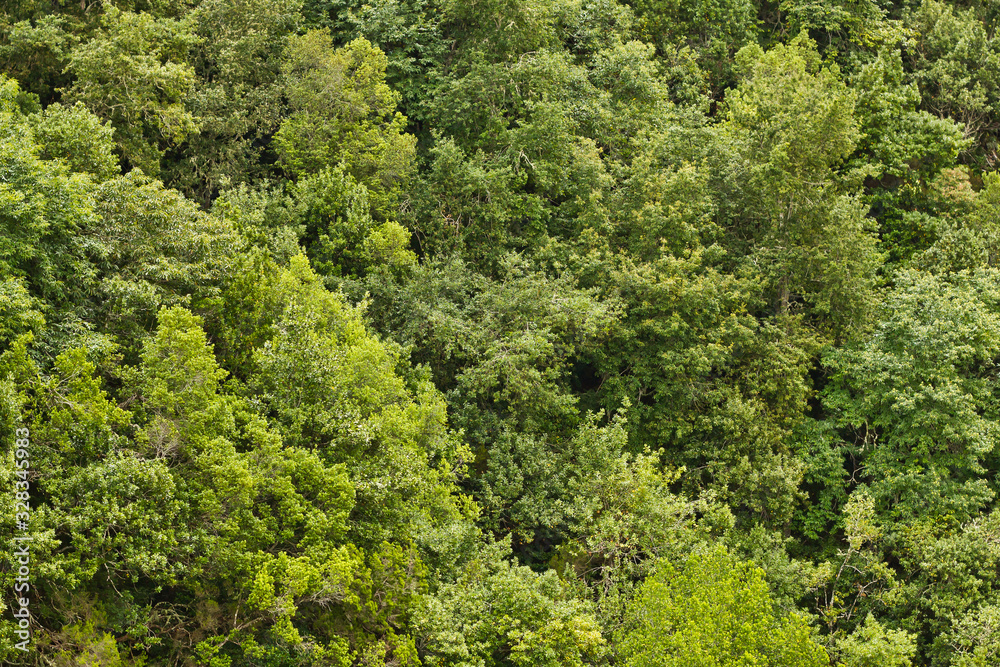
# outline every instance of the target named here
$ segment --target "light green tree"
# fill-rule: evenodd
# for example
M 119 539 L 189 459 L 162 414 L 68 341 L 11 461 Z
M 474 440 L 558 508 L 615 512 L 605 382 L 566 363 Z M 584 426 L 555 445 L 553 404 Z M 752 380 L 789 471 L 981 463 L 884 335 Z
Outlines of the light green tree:
M 837 643 L 837 649 L 842 659 L 847 667 L 911 667 L 916 647 L 913 634 L 905 631 L 889 629 L 878 622 L 870 613 L 866 618 L 863 626 Z
M 31 125 L 34 141 L 39 145 L 39 158 L 50 160 L 63 159 L 71 171 L 90 174 L 96 182 L 104 181 L 120 173 L 119 163 L 115 154 L 114 129 L 109 122 L 102 122 L 80 102 L 72 107 L 55 104 L 48 106 L 42 113 L 33 115 L 28 120 Z
M 737 560 L 721 548 L 691 555 L 679 568 L 663 561 L 642 587 L 631 608 L 627 624 L 620 634 L 618 648 L 626 665 L 630 667 L 710 667 L 747 667 L 758 665 L 773 667 L 824 667 L 830 663 L 826 652 L 813 638 L 806 620 L 797 614 L 781 617 L 774 612 L 763 571 L 751 563 Z
M 507 560 L 509 545 L 497 543 L 484 548 L 479 557 L 468 562 L 455 582 L 443 585 L 433 597 L 428 597 L 415 617 L 415 626 L 426 647 L 422 664 L 438 667 L 501 667 L 507 665 L 519 667 L 580 667 L 600 661 L 606 651 L 606 642 L 586 602 L 576 599 L 569 588 L 551 570 L 540 575 L 526 567 L 513 565 Z
M 23 280 L 30 294 L 41 299 L 48 307 L 56 307 L 64 317 L 70 313 L 85 317 L 92 312 L 91 295 L 95 277 L 94 267 L 86 256 L 86 236 L 96 222 L 92 181 L 86 175 L 69 173 L 66 162 L 39 159 L 39 146 L 33 140 L 31 127 L 19 110 L 17 100 L 20 90 L 17 83 L 0 75 L 0 157 L 10 173 L 0 185 L 0 274 Z
M 295 177 L 318 173 L 324 168 L 339 165 L 368 188 L 373 215 L 383 220 L 393 215 L 401 183 L 411 172 L 415 151 L 415 138 L 405 133 L 406 120 L 396 109 L 400 97 L 385 82 L 386 56 L 369 42 L 360 38 L 339 49 L 334 49 L 329 31 L 311 31 L 302 36 L 290 38 L 282 70 L 284 90 L 289 102 L 290 114 L 282 123 L 274 139 L 283 166 Z

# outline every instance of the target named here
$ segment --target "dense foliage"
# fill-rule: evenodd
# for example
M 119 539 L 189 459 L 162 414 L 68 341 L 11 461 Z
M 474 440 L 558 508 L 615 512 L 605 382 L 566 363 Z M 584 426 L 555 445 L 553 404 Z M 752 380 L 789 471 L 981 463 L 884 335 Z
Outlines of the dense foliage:
M 262 666 L 986 667 L 1000 662 L 1000 117 L 1000 5 L 996 0 L 686 0 L 9 0 L 0 11 L 0 532 L 0 662 L 52 666 Z M 30 496 L 30 647 L 17 649 L 15 501 Z M 15 429 L 30 431 L 30 470 L 15 459 Z

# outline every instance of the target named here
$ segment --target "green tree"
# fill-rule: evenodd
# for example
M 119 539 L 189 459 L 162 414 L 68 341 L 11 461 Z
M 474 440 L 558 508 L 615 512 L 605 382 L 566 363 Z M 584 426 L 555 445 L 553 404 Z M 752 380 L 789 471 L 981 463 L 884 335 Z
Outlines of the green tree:
M 734 83 L 733 55 L 745 45 L 757 42 L 756 4 L 745 0 L 702 0 L 692 3 L 682 3 L 669 0 L 635 0 L 629 4 L 635 8 L 637 30 L 643 38 L 656 44 L 661 57 L 668 58 L 682 45 L 690 48 L 694 56 L 707 73 L 712 91 L 720 96 L 723 90 Z
M 905 15 L 905 24 L 915 32 L 915 43 L 907 52 L 913 79 L 920 89 L 924 108 L 938 116 L 951 118 L 961 124 L 967 136 L 974 138 L 978 146 L 976 161 L 989 166 L 995 164 L 997 145 L 997 120 L 1000 109 L 1000 77 L 997 73 L 1000 60 L 1000 49 L 993 26 L 984 25 L 973 8 L 963 9 L 935 0 L 925 0 Z
M 195 85 L 195 73 L 188 61 L 188 52 L 198 39 L 189 20 L 158 19 L 148 13 L 135 13 L 112 8 L 101 15 L 101 28 L 89 39 L 74 47 L 67 57 L 67 69 L 74 77 L 73 83 L 64 90 L 64 99 L 69 102 L 81 101 L 99 117 L 112 123 L 119 152 L 128 165 L 140 168 L 150 175 L 158 175 L 164 147 L 178 143 L 198 128 L 197 120 L 185 107 L 185 101 Z
M 645 446 L 668 449 L 679 463 L 689 467 L 684 481 L 693 495 L 706 487 L 715 490 L 736 512 L 779 524 L 787 521 L 800 497 L 804 462 L 797 455 L 795 446 L 809 425 L 803 414 L 812 392 L 808 367 L 821 346 L 815 334 L 793 319 L 762 323 L 746 313 L 753 301 L 753 285 L 710 265 L 711 251 L 698 249 L 681 258 L 666 256 L 642 265 L 627 258 L 605 260 L 603 281 L 609 291 L 627 304 L 627 314 L 610 343 L 598 349 L 596 366 L 602 378 L 600 397 L 611 407 L 629 401 L 630 440 L 634 451 Z
M 692 555 L 679 569 L 663 561 L 643 586 L 630 611 L 629 623 L 621 635 L 619 649 L 627 666 L 720 665 L 726 666 L 763 665 L 782 667 L 827 665 L 829 661 L 824 649 L 813 640 L 809 627 L 802 617 L 794 614 L 782 618 L 775 614 L 762 571 L 753 564 L 735 559 L 722 549 Z
M 40 159 L 30 126 L 17 108 L 18 86 L 14 81 L 0 77 L 0 154 L 8 174 L 0 188 L 0 273 L 23 280 L 31 295 L 38 299 L 43 312 L 56 308 L 85 317 L 92 313 L 93 304 L 90 300 L 95 278 L 94 268 L 86 257 L 87 242 L 84 235 L 96 222 L 93 190 L 90 179 L 82 175 L 69 173 L 65 163 Z
M 285 113 L 280 82 L 282 58 L 289 37 L 295 34 L 300 22 L 301 0 L 264 1 L 260 0 L 209 0 L 198 3 L 188 18 L 198 39 L 192 46 L 189 61 L 196 77 L 195 85 L 184 100 L 185 110 L 198 120 L 198 131 L 187 135 L 183 143 L 172 148 L 164 162 L 164 180 L 206 206 L 220 190 L 274 175 L 274 153 L 270 141 Z
M 903 271 L 896 275 L 895 289 L 887 295 L 883 319 L 873 337 L 861 344 L 831 352 L 826 362 L 834 378 L 824 397 L 827 406 L 864 462 L 863 479 L 869 483 L 882 511 L 898 517 L 932 516 L 962 521 L 972 517 L 993 497 L 982 466 L 993 451 L 996 427 L 996 394 L 991 371 L 1000 341 L 993 268 L 938 276 L 916 271 Z
M 61 12 L 54 12 L 51 5 L 41 7 L 43 3 L 25 2 L 17 10 L 8 6 L 0 19 L 0 63 L 5 74 L 18 81 L 25 90 L 36 95 L 45 104 L 52 102 L 57 95 L 57 89 L 72 80 L 64 70 L 69 51 L 80 42 L 82 34 L 87 32 L 86 22 Z
M 958 180 L 957 186 L 948 193 L 952 195 L 943 203 L 950 204 L 938 219 L 934 230 L 936 238 L 932 246 L 914 261 L 917 266 L 936 272 L 974 271 L 983 267 L 995 267 L 1000 257 L 998 219 L 1000 208 L 1000 174 L 993 172 L 983 175 L 983 188 L 977 193 L 972 193 L 967 180 Z
M 838 642 L 837 648 L 847 667 L 910 667 L 912 663 L 911 659 L 916 651 L 916 645 L 912 634 L 899 630 L 892 630 L 885 627 L 870 614 L 866 617 L 864 625 L 851 635 Z
M 551 570 L 540 575 L 523 566 L 517 567 L 506 560 L 505 545 L 498 543 L 484 548 L 480 556 L 467 564 L 455 582 L 442 586 L 435 596 L 428 598 L 415 619 L 416 630 L 425 643 L 422 659 L 425 665 L 463 667 L 477 665 L 488 667 L 541 665 L 554 667 L 567 665 L 581 667 L 599 660 L 605 652 L 605 640 L 586 603 L 574 598 L 571 591 Z
M 905 260 L 925 249 L 934 239 L 934 220 L 947 206 L 935 205 L 935 194 L 941 190 L 933 185 L 971 143 L 961 125 L 949 118 L 938 116 L 918 107 L 921 101 L 919 88 L 905 73 L 901 49 L 881 49 L 878 55 L 847 79 L 858 97 L 855 110 L 861 136 L 854 155 L 848 162 L 854 168 L 867 169 L 872 173 L 866 181 L 867 200 L 871 205 L 871 213 L 879 219 L 881 239 L 892 263 Z
M 409 233 L 399 224 L 391 220 L 380 223 L 373 219 L 369 190 L 338 166 L 326 167 L 314 175 L 304 176 L 292 187 L 293 202 L 291 212 L 300 223 L 303 233 L 301 241 L 316 270 L 323 275 L 334 277 L 351 275 L 360 276 L 379 267 L 399 271 L 415 264 L 416 259 L 409 247 Z
M 87 236 L 89 256 L 98 270 L 101 301 L 96 310 L 96 319 L 104 330 L 118 337 L 125 351 L 134 356 L 145 332 L 153 328 L 157 311 L 162 306 L 182 305 L 208 310 L 218 303 L 220 287 L 237 251 L 244 244 L 229 221 L 206 214 L 175 190 L 166 189 L 161 182 L 133 170 L 126 175 L 110 179 L 100 184 L 94 193 L 99 222 L 91 227 Z
M 41 113 L 29 117 L 33 137 L 39 148 L 39 157 L 46 160 L 63 159 L 72 172 L 90 174 L 96 182 L 107 180 L 120 173 L 118 160 L 114 153 L 115 146 L 113 138 L 114 131 L 109 122 L 103 123 L 79 102 L 71 108 L 57 104 L 50 105 Z
M 386 56 L 369 42 L 360 38 L 339 49 L 334 49 L 329 31 L 311 31 L 302 36 L 290 38 L 282 70 L 285 94 L 289 100 L 290 114 L 282 123 L 274 139 L 283 166 L 294 178 L 317 173 L 324 168 L 338 165 L 368 188 L 373 216 L 383 220 L 393 215 L 402 181 L 408 177 L 414 157 L 415 139 L 405 133 L 406 119 L 395 110 L 400 98 L 385 82 Z
M 754 45 L 740 51 L 737 61 L 747 78 L 727 96 L 724 135 L 734 148 L 732 171 L 735 183 L 728 195 L 735 210 L 723 212 L 732 228 L 740 255 L 746 255 L 747 269 L 760 276 L 778 315 L 794 312 L 796 301 L 815 318 L 827 321 L 834 332 L 841 334 L 864 327 L 873 301 L 873 276 L 880 260 L 864 207 L 836 170 L 855 147 L 860 135 L 854 114 L 855 96 L 840 79 L 835 69 L 822 68 L 813 42 L 800 35 L 787 46 L 779 45 L 766 53 Z

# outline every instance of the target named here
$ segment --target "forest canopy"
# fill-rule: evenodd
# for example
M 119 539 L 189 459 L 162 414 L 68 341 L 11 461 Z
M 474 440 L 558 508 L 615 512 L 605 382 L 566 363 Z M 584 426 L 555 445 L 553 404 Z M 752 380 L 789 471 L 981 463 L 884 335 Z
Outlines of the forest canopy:
M 563 667 L 987 667 L 1000 664 L 1000 10 L 998 0 L 109 0 L 8 0 L 0 11 L 0 498 L 0 662 L 50 667 Z

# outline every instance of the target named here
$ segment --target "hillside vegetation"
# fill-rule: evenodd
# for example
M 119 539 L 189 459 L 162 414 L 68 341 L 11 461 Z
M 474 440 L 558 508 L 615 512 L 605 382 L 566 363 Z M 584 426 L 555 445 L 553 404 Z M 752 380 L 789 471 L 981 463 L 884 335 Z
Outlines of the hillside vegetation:
M 50 667 L 584 667 L 988 667 L 1000 664 L 1000 50 L 999 0 L 7 0 L 0 11 L 0 435 L 3 439 L 0 662 Z M 24 529 L 30 540 L 30 646 L 18 649 L 18 551 Z M 19 464 L 20 428 L 30 433 L 30 468 Z M 28 529 L 14 521 L 25 496 L 31 508 Z

